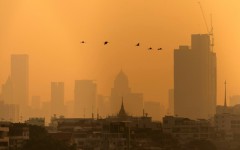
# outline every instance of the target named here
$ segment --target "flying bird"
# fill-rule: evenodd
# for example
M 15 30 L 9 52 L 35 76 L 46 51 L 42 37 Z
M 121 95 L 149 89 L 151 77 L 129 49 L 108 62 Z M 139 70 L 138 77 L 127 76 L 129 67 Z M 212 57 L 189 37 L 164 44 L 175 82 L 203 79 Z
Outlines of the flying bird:
M 109 43 L 108 41 L 105 41 L 104 44 L 105 45 Z
M 84 42 L 86 41 L 81 41 L 82 44 L 86 43 Z
M 140 43 L 137 43 L 136 46 L 140 46 Z
M 162 50 L 162 48 L 158 48 L 158 50 Z
M 152 50 L 152 47 L 149 47 L 148 50 Z

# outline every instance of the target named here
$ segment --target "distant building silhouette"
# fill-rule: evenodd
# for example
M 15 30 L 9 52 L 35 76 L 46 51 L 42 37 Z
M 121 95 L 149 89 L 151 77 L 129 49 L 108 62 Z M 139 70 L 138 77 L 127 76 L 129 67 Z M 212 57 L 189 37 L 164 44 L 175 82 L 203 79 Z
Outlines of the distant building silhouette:
M 114 80 L 114 86 L 111 91 L 110 101 L 111 107 L 111 113 L 116 114 L 120 108 L 121 104 L 121 97 L 124 97 L 124 101 L 126 109 L 130 111 L 128 112 L 132 115 L 139 116 L 142 114 L 143 104 L 143 94 L 141 93 L 132 93 L 130 88 L 129 85 L 128 78 L 125 73 L 121 70 Z
M 210 38 L 208 34 L 193 34 L 191 40 L 192 44 L 190 49 L 188 46 L 181 46 L 174 51 L 174 111 L 175 115 L 191 118 L 206 118 L 213 117 L 215 113 L 216 105 L 216 54 L 213 52 L 211 50 Z
M 93 80 L 76 80 L 75 83 L 74 95 L 75 103 L 75 109 L 74 107 L 75 113 L 75 117 L 91 117 L 95 111 L 96 109 L 96 95 L 97 91 L 96 84 Z
M 2 101 L 0 101 L 0 119 L 1 121 L 5 120 L 3 121 L 19 122 L 19 105 L 15 104 L 6 104 Z
M 64 105 L 64 83 L 62 82 L 52 82 L 51 85 L 51 110 L 52 114 L 63 115 L 64 115 L 64 110 L 65 112 Z
M 20 112 L 22 112 L 24 116 L 25 115 L 27 110 L 29 97 L 29 60 L 28 55 L 24 54 L 13 54 L 15 55 L 11 55 L 11 78 L 13 98 L 13 104 L 17 104 L 20 105 Z

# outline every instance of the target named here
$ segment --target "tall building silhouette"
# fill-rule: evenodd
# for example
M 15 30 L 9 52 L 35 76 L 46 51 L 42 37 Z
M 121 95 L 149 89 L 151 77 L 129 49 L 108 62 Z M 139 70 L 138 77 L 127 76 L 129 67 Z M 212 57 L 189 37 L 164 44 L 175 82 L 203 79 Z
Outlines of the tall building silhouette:
M 20 107 L 20 112 L 22 112 L 24 116 L 25 112 L 25 111 L 28 105 L 29 95 L 29 60 L 28 55 L 24 54 L 13 54 L 15 55 L 11 55 L 11 81 L 12 85 L 13 101 L 14 104 L 18 104 Z
M 75 110 L 75 117 L 92 117 L 93 114 L 96 110 L 96 99 L 97 91 L 96 82 L 95 84 L 93 80 L 76 80 L 75 83 L 74 95 L 75 105 L 74 112 Z
M 124 101 L 126 109 L 129 110 L 130 115 L 135 115 L 139 116 L 142 115 L 143 103 L 143 94 L 141 93 L 133 93 L 131 92 L 131 88 L 129 87 L 129 83 L 127 75 L 121 70 L 116 77 L 114 81 L 114 86 L 111 90 L 110 102 L 111 106 L 111 113 L 116 114 L 120 108 L 121 106 L 121 98 L 123 97 L 125 101 Z
M 211 49 L 211 45 L 210 36 L 207 34 L 193 34 L 191 38 L 191 48 L 188 46 L 179 46 L 179 48 L 174 50 L 174 111 L 175 115 L 192 118 L 208 118 L 214 116 L 216 109 L 216 55 Z
M 62 82 L 52 82 L 51 85 L 51 110 L 52 114 L 61 115 L 65 114 L 64 113 L 64 109 L 65 111 L 64 106 L 64 83 Z

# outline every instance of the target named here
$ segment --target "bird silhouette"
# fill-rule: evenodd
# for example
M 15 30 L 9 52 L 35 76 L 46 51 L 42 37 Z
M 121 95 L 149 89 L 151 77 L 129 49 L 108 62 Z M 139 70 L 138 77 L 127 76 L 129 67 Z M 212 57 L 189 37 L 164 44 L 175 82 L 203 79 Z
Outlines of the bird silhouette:
M 136 46 L 140 46 L 140 43 L 137 43 Z
M 86 42 L 85 41 L 81 41 L 82 44 Z
M 104 44 L 105 45 L 109 43 L 108 41 L 105 41 Z
M 158 50 L 162 50 L 162 48 L 158 48 Z
M 152 47 L 149 47 L 148 50 L 152 50 Z

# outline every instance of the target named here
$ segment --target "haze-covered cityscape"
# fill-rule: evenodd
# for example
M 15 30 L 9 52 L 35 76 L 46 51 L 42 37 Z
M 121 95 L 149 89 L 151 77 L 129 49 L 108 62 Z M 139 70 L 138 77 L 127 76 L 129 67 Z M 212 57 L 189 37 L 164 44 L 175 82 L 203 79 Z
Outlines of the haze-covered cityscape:
M 113 2 L 106 0 L 101 2 L 94 1 L 88 2 L 75 0 L 70 2 L 62 1 L 15 1 L 11 0 L 7 2 L 0 2 L 0 19 L 4 21 L 0 28 L 0 115 L 0 150 L 196 150 L 240 150 L 240 109 L 239 72 L 238 51 L 240 47 L 237 34 L 240 30 L 234 25 L 239 23 L 236 18 L 240 16 L 239 2 L 235 1 L 229 2 L 212 0 L 208 1 L 192 1 L 188 0 L 176 1 L 152 0 L 148 2 L 134 0 L 130 2 L 126 0 Z M 224 20 L 228 21 L 223 27 Z M 224 5 L 228 11 L 224 12 Z M 229 34 L 236 35 L 229 38 Z

